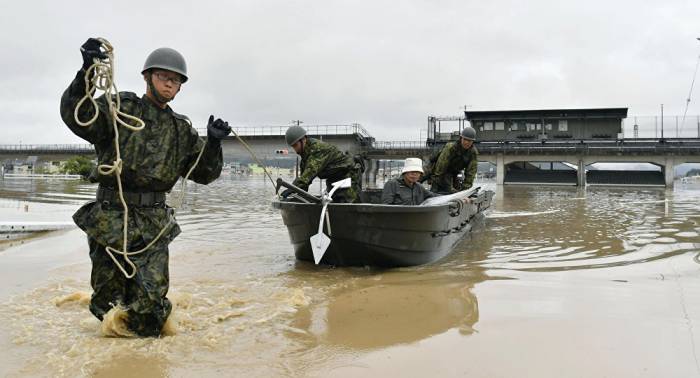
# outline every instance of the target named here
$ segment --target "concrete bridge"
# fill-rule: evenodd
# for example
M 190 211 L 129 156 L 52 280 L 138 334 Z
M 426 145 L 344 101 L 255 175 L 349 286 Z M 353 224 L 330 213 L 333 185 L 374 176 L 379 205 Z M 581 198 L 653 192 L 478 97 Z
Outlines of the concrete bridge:
M 672 185 L 675 166 L 685 163 L 700 163 L 700 138 L 675 139 L 641 139 L 581 140 L 484 142 L 476 143 L 480 153 L 480 161 L 493 163 L 496 168 L 496 179 L 498 184 L 538 184 L 571 185 L 604 184 L 607 180 L 609 184 L 652 185 Z M 397 141 L 387 142 L 377 141 L 359 124 L 345 125 L 317 125 L 305 126 L 310 136 L 329 142 L 352 154 L 361 154 L 366 161 L 365 183 L 375 183 L 381 160 L 401 160 L 407 157 L 421 157 L 425 160 L 444 143 L 429 143 L 425 141 Z M 284 141 L 286 126 L 239 127 L 234 129 L 265 164 L 292 167 L 297 157 Z M 0 161 L 38 156 L 38 161 L 64 160 L 77 154 L 94 155 L 94 150 L 90 144 L 70 144 L 66 145 L 0 145 Z M 649 178 L 649 174 L 640 173 L 638 181 L 628 172 L 620 172 L 629 179 L 623 182 L 605 179 L 601 181 L 602 174 L 586 168 L 592 163 L 651 163 L 662 168 Z M 225 162 L 252 161 L 249 153 L 233 135 L 222 141 Z M 534 169 L 533 163 L 549 163 L 565 163 L 569 169 L 553 170 Z M 206 130 L 198 130 L 204 136 Z

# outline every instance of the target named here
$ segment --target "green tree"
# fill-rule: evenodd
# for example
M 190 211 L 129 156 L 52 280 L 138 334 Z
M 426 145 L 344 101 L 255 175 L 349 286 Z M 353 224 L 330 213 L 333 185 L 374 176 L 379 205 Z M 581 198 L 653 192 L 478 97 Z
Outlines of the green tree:
M 95 164 L 91 158 L 84 156 L 74 156 L 65 162 L 62 168 L 62 173 L 73 174 L 77 174 L 81 175 L 86 180 L 95 167 Z

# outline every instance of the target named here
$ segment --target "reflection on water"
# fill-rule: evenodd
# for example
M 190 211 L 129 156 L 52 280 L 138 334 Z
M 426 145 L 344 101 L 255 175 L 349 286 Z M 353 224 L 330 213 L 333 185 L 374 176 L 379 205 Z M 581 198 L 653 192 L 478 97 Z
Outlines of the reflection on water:
M 410 345 L 456 330 L 465 341 L 480 333 L 480 305 L 494 298 L 477 298 L 478 286 L 499 279 L 521 279 L 520 271 L 545 279 L 547 274 L 608 268 L 612 274 L 618 269 L 686 255 L 686 267 L 694 264 L 700 241 L 700 186 L 679 185 L 674 189 L 531 187 L 496 187 L 497 200 L 487 217 L 447 258 L 426 266 L 389 270 L 321 267 L 294 260 L 293 251 L 279 214 L 269 205 L 273 190 L 261 177 L 224 177 L 209 186 L 189 184 L 187 202 L 176 216 L 184 231 L 171 246 L 171 290 L 177 334 L 159 339 L 111 339 L 98 336 L 99 325 L 80 300 L 57 306 L 55 301 L 89 289 L 87 249 L 83 236 L 74 237 L 75 248 L 85 252 L 85 263 L 58 268 L 33 291 L 19 294 L 0 308 L 0 327 L 9 333 L 13 353 L 41 356 L 9 364 L 0 373 L 37 375 L 146 376 L 187 375 L 209 376 L 232 375 L 264 376 L 277 375 L 302 376 L 324 364 L 332 365 L 357 353 L 380 350 L 397 345 Z M 44 221 L 67 216 L 94 195 L 95 185 L 80 182 L 36 180 L 0 180 L 0 213 L 13 215 L 28 206 L 27 215 Z M 0 263 L 5 286 L 12 283 L 12 268 Z
M 697 251 L 700 202 L 696 200 L 699 187 L 694 188 L 682 187 L 672 190 L 660 189 L 602 188 L 590 187 L 585 189 L 563 188 L 507 187 L 503 188 L 503 201 L 496 204 L 494 213 L 489 217 L 490 224 L 475 241 L 478 249 L 489 248 L 488 256 L 478 263 L 486 268 L 531 271 L 559 271 L 563 270 L 601 268 L 639 263 L 671 257 L 680 254 Z
M 416 277 L 398 273 L 384 273 L 367 280 L 357 281 L 350 285 L 329 292 L 327 300 L 299 311 L 292 322 L 293 327 L 305 330 L 314 336 L 314 343 L 348 347 L 361 350 L 379 348 L 402 343 L 412 343 L 455 328 L 467 336 L 473 332 L 473 326 L 478 320 L 478 304 L 476 298 L 472 293 L 473 281 L 456 282 L 451 279 L 438 279 L 434 277 Z

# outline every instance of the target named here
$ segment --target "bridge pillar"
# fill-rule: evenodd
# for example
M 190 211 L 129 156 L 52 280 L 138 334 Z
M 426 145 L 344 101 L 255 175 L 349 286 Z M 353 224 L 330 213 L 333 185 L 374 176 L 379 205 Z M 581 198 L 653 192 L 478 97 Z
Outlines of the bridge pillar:
M 378 161 L 374 159 L 369 159 L 366 165 L 367 169 L 363 176 L 367 187 L 373 186 L 372 187 L 376 186 L 376 177 L 378 169 Z
M 674 176 L 675 171 L 674 170 L 675 166 L 674 164 L 675 162 L 673 156 L 668 156 L 665 158 L 664 173 L 665 179 L 665 183 L 666 187 L 671 187 L 673 186 Z
M 586 168 L 585 170 L 586 165 L 584 160 L 580 159 L 578 162 L 577 181 L 578 186 L 581 187 L 585 187 L 586 185 Z
M 505 173 L 505 169 L 504 158 L 503 154 L 497 154 L 496 159 L 496 179 L 497 185 L 503 185 L 504 183 Z

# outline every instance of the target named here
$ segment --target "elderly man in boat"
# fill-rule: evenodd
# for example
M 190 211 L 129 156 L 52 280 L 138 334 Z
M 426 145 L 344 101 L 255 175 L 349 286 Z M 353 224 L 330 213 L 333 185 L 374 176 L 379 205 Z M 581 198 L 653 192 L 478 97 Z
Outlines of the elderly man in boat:
M 426 189 L 418 182 L 423 174 L 422 161 L 420 158 L 406 158 L 403 169 L 400 177 L 391 180 L 385 183 L 383 190 L 381 199 L 383 204 L 402 205 L 419 205 L 425 200 L 439 195 Z

